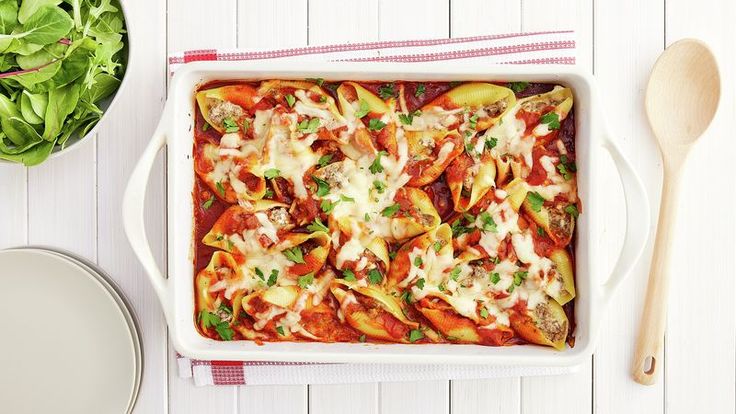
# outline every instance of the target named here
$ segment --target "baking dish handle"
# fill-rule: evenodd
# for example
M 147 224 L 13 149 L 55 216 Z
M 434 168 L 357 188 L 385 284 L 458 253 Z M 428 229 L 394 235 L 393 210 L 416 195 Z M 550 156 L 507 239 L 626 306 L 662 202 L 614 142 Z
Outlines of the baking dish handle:
M 168 115 L 169 111 L 165 108 L 161 119 L 149 143 L 143 152 L 129 179 L 123 198 L 122 211 L 124 229 L 132 248 L 145 270 L 166 314 L 168 310 L 167 280 L 160 270 L 155 260 L 146 235 L 144 215 L 145 209 L 145 196 L 151 171 L 158 152 L 166 143 L 167 135 L 165 129 L 171 123 Z
M 650 230 L 650 209 L 648 196 L 641 181 L 632 166 L 622 153 L 617 144 L 612 139 L 606 138 L 603 145 L 611 156 L 618 170 L 623 188 L 626 205 L 626 225 L 624 242 L 617 260 L 610 276 L 603 286 L 603 296 L 608 301 L 628 275 L 640 257 L 649 238 Z

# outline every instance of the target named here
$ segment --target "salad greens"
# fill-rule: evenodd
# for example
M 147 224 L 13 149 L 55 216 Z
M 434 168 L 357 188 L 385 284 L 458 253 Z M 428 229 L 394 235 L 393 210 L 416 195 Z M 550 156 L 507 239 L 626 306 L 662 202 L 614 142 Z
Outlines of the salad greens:
M 119 86 L 125 69 L 125 32 L 124 18 L 117 0 L 0 0 L 0 159 L 22 163 L 28 166 L 41 164 L 57 146 L 63 149 L 71 136 L 85 136 L 101 117 L 102 112 L 97 103 L 113 94 Z

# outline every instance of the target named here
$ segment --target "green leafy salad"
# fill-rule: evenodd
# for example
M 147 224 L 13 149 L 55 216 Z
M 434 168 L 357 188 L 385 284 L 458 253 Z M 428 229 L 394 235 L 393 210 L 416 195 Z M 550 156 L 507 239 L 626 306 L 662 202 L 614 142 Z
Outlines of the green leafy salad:
M 28 166 L 40 164 L 58 147 L 63 148 L 71 137 L 81 137 L 87 134 L 104 113 L 98 106 L 101 100 L 112 95 L 120 85 L 125 68 L 125 26 L 122 11 L 118 3 L 108 0 L 0 0 L 0 159 L 22 163 Z

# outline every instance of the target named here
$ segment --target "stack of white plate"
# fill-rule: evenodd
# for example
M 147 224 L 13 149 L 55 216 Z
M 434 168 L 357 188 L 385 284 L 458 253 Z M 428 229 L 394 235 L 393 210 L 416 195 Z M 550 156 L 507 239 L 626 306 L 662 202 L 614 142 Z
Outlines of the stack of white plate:
M 106 275 L 92 265 L 65 253 L 39 248 L 20 248 L 0 251 L 0 411 L 8 413 L 127 413 L 132 411 L 140 387 L 143 360 L 139 332 L 131 309 L 119 291 Z

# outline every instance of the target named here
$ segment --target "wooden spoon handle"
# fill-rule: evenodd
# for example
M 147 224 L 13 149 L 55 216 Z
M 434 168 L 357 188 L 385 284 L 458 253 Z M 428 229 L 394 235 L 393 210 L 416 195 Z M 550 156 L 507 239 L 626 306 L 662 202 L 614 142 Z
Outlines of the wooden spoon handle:
M 636 382 L 646 385 L 651 385 L 655 383 L 657 374 L 663 367 L 662 355 L 667 312 L 667 302 L 669 287 L 669 270 L 671 245 L 673 239 L 672 234 L 676 216 L 677 204 L 679 196 L 679 168 L 673 169 L 671 174 L 665 168 L 657 231 L 645 302 L 636 345 L 632 374 Z

